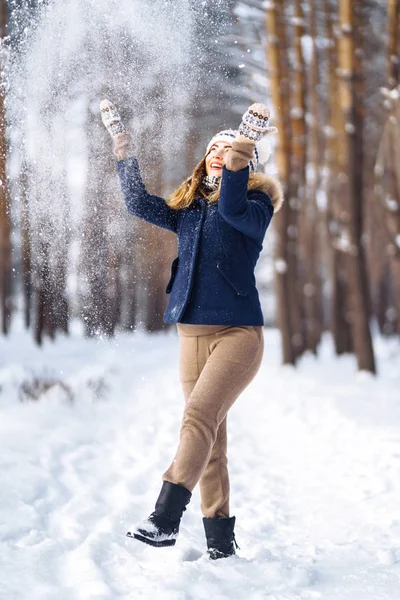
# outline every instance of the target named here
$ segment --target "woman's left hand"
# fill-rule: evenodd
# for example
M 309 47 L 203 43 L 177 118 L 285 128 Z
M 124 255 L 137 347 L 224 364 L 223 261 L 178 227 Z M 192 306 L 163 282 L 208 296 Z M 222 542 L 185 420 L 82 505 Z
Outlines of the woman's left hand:
M 257 142 L 264 136 L 276 133 L 278 132 L 278 128 L 269 126 L 270 111 L 266 106 L 260 103 L 256 103 L 251 105 L 243 116 L 239 128 L 239 133 L 241 137 L 245 138 L 249 141 Z

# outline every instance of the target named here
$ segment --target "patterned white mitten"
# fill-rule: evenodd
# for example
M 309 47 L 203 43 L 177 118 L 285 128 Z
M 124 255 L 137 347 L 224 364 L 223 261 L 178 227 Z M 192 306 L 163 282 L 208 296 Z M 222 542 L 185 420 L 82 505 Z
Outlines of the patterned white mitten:
M 100 108 L 102 121 L 107 130 L 110 134 L 114 142 L 114 153 L 118 160 L 124 160 L 129 156 L 131 143 L 130 137 L 122 121 L 117 109 L 113 103 L 108 100 L 102 100 L 100 104 Z
M 250 106 L 243 116 L 235 139 L 232 143 L 232 147 L 228 152 L 226 163 L 227 170 L 238 171 L 249 165 L 252 172 L 256 171 L 258 163 L 264 164 L 268 159 L 271 153 L 270 145 L 266 140 L 267 136 L 278 131 L 277 127 L 270 127 L 269 124 L 270 111 L 262 104 L 258 103 Z
M 248 141 L 257 142 L 264 136 L 277 133 L 277 128 L 269 126 L 270 111 L 262 103 L 255 103 L 249 107 L 243 116 L 239 128 L 239 133 L 238 137 L 246 139 Z
M 117 109 L 113 103 L 106 99 L 101 101 L 100 106 L 101 115 L 102 121 L 104 125 L 112 137 L 118 134 L 126 131 L 125 127 L 122 122 L 119 114 Z

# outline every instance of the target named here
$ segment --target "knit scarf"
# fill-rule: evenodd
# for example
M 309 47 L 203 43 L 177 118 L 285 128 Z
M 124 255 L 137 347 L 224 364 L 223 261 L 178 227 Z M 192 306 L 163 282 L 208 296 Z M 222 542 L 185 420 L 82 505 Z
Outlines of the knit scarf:
M 203 178 L 202 182 L 205 188 L 210 191 L 216 191 L 218 188 L 221 178 L 221 177 L 207 175 Z

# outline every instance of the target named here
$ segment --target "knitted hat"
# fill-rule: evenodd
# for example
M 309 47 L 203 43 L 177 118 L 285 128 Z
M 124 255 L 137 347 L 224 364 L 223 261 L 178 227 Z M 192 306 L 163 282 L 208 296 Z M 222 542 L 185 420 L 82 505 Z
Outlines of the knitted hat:
M 207 156 L 213 144 L 220 141 L 224 141 L 228 143 L 233 141 L 232 140 L 236 138 L 237 131 L 229 129 L 230 130 L 223 130 L 213 136 L 208 145 L 206 150 L 206 154 Z
M 249 166 L 251 171 L 254 172 L 256 171 L 259 163 L 264 164 L 268 159 L 271 153 L 269 142 L 267 142 L 265 137 L 255 146 L 254 151 L 254 158 L 250 161 Z M 207 156 L 213 144 L 220 141 L 231 142 L 236 138 L 238 132 L 235 130 L 228 129 L 230 130 L 223 130 L 217 133 L 210 141 L 207 147 L 206 152 Z

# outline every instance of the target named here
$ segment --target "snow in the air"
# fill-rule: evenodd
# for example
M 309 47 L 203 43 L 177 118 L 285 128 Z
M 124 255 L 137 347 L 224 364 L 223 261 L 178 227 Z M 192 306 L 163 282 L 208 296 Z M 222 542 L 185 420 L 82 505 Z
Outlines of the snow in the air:
M 126 530 L 150 513 L 161 485 L 161 475 L 175 454 L 183 403 L 178 377 L 178 339 L 175 333 L 120 335 L 111 341 L 83 340 L 79 333 L 37 349 L 26 334 L 15 329 L 9 341 L 0 337 L 0 440 L 0 600 L 126 600 L 130 599 L 197 600 L 214 598 L 234 600 L 396 600 L 400 587 L 400 353 L 398 342 L 376 339 L 379 378 L 357 372 L 353 357 L 335 358 L 329 337 L 325 340 L 320 357 L 304 356 L 298 369 L 280 366 L 280 342 L 277 330 L 265 330 L 265 356 L 258 376 L 233 407 L 229 417 L 229 453 L 232 493 L 232 512 L 237 518 L 236 534 L 240 549 L 235 557 L 213 562 L 207 558 L 197 489 L 183 520 L 177 546 L 164 549 L 152 548 L 125 537 Z M 49 388 L 35 401 L 31 396 L 40 393 L 40 382 L 48 382 Z

